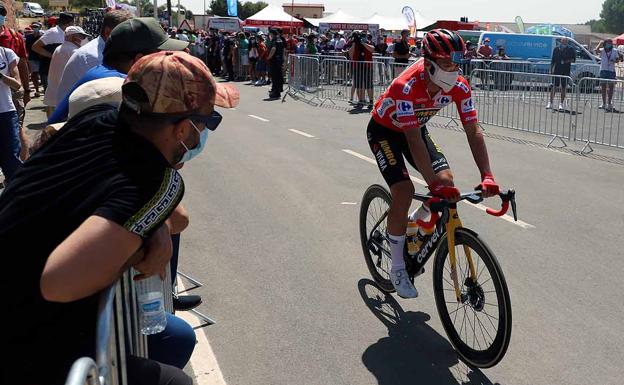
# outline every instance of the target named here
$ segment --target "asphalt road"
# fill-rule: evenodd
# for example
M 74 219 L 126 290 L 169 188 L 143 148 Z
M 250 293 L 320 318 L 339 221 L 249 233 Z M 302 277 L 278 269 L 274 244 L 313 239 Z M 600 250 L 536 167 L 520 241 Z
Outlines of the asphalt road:
M 513 307 L 513 332 L 508 354 L 498 366 L 485 370 L 472 370 L 459 362 L 441 327 L 433 298 L 430 268 L 415 281 L 421 297 L 411 301 L 386 296 L 371 285 L 359 242 L 358 225 L 359 203 L 367 185 L 384 182 L 375 166 L 342 150 L 347 149 L 372 158 L 364 134 L 369 115 L 315 107 L 294 100 L 265 102 L 267 87 L 256 88 L 239 84 L 242 101 L 236 110 L 223 110 L 224 122 L 209 138 L 205 152 L 182 169 L 187 191 L 183 202 L 191 214 L 191 226 L 183 233 L 180 268 L 206 284 L 195 291 L 205 298 L 200 309 L 219 322 L 205 330 L 228 384 L 539 384 L 620 384 L 623 357 L 624 265 L 621 238 L 624 221 L 623 166 L 503 140 L 487 140 L 493 170 L 499 182 L 517 190 L 519 216 L 534 227 L 525 228 L 490 216 L 470 206 L 461 206 L 460 212 L 464 225 L 480 232 L 497 255 L 507 278 Z M 462 132 L 431 127 L 430 132 L 442 148 L 454 170 L 457 184 L 466 191 L 478 183 L 479 175 Z M 510 130 L 490 128 L 488 132 L 514 136 Z

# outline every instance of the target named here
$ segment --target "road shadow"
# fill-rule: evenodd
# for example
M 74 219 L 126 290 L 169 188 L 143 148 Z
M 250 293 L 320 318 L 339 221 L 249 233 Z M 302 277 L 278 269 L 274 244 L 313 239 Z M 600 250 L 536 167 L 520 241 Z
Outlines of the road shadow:
M 371 279 L 361 279 L 358 283 L 358 288 L 364 302 L 375 316 L 388 328 L 388 336 L 381 339 L 367 348 L 362 356 L 362 361 L 367 368 L 377 379 L 379 385 L 429 384 L 442 385 L 495 385 L 478 369 L 471 368 L 459 360 L 450 343 L 427 324 L 431 317 L 426 313 L 419 311 L 405 311 L 391 295 L 384 293 Z
M 364 107 L 354 107 L 347 112 L 350 114 L 370 114 L 372 110 L 372 108 Z

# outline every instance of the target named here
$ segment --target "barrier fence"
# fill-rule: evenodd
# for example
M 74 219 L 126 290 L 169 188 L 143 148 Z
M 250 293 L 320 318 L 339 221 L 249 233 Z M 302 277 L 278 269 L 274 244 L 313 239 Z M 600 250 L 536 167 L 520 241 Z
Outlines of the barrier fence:
M 592 150 L 590 144 L 598 144 L 616 148 L 624 148 L 624 131 L 621 112 L 624 108 L 624 81 L 599 79 L 588 77 L 576 80 L 572 77 L 533 72 L 523 72 L 491 69 L 493 63 L 477 61 L 462 70 L 470 73 L 469 80 L 472 89 L 473 101 L 478 111 L 480 123 L 549 136 L 549 146 L 558 138 L 565 147 L 567 141 L 577 141 L 586 143 L 581 151 Z M 287 95 L 319 100 L 321 104 L 328 102 L 377 99 L 397 76 L 411 64 L 398 64 L 385 57 L 376 57 L 370 62 L 355 62 L 340 56 L 316 55 L 289 55 Z M 599 108 L 603 104 L 601 92 L 602 86 L 614 88 L 613 109 Z M 458 122 L 459 118 L 456 107 L 451 105 L 440 111 L 439 115 Z M 559 109 L 562 90 L 566 95 L 564 105 Z M 556 91 L 549 109 L 552 88 Z M 509 66 L 523 63 L 507 62 Z

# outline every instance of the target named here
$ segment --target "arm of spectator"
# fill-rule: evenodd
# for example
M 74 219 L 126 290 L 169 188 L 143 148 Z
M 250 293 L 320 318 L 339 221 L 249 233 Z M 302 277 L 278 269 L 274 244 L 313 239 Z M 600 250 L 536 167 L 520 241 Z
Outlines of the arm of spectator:
M 17 67 L 19 71 L 19 77 L 22 86 L 26 92 L 30 92 L 29 80 L 30 82 L 29 78 L 30 70 L 28 60 L 25 58 L 20 58 Z
M 349 48 L 348 53 L 349 57 L 353 58 L 354 57 L 355 45 L 353 45 Z
M 50 254 L 43 270 L 40 280 L 40 288 L 42 295 L 46 300 L 54 302 L 69 302 L 78 300 L 94 294 L 112 284 L 119 276 L 127 260 L 138 250 L 142 243 L 142 238 L 112 221 L 99 216 L 92 215 L 88 218 Z
M 41 38 L 40 38 L 32 45 L 32 50 L 41 56 L 52 59 L 52 54 L 45 49 L 45 45 Z
M 269 54 L 267 58 L 267 60 L 271 60 L 274 55 L 275 55 L 276 49 L 275 47 L 272 47 Z
M 10 76 L 1 75 L 2 82 L 8 86 L 13 90 L 19 90 L 21 87 L 20 81 L 18 79 L 20 78 L 19 73 L 18 67 L 17 60 L 9 63 L 9 70 Z
M 375 47 L 372 45 L 368 44 L 364 44 L 364 46 L 368 51 L 373 52 L 375 51 Z

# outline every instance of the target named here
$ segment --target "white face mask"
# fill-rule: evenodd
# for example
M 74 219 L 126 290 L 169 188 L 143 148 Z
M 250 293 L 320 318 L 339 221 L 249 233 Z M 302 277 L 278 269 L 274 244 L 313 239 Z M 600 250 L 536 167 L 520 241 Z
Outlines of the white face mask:
M 442 70 L 434 61 L 430 61 L 431 65 L 429 72 L 432 82 L 441 88 L 445 92 L 449 92 L 456 85 L 457 79 L 459 75 L 459 71 L 454 71 L 450 72 Z

